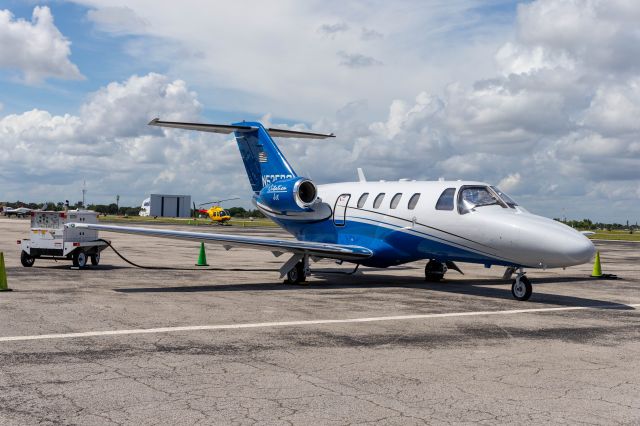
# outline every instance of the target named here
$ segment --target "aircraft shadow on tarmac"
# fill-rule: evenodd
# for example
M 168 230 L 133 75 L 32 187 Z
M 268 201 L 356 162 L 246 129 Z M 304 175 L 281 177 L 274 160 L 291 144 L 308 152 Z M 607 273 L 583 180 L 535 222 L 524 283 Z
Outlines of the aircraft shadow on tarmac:
M 511 281 L 496 279 L 466 279 L 446 280 L 435 283 L 425 282 L 417 277 L 404 277 L 360 274 L 355 277 L 347 275 L 337 275 L 324 272 L 314 272 L 313 276 L 323 281 L 313 281 L 308 287 L 297 285 L 266 283 L 239 284 L 198 285 L 163 287 L 151 287 L 117 288 L 113 291 L 125 293 L 177 293 L 200 292 L 230 292 L 237 291 L 241 292 L 264 291 L 298 291 L 302 289 L 317 290 L 368 289 L 400 288 L 421 289 L 432 292 L 466 295 L 513 301 L 513 297 L 511 293 Z M 636 309 L 624 304 L 603 300 L 571 296 L 535 292 L 535 284 L 556 284 L 588 281 L 586 277 L 546 277 L 535 279 L 533 296 L 527 303 L 548 304 L 570 307 L 580 306 L 598 308 L 630 310 Z

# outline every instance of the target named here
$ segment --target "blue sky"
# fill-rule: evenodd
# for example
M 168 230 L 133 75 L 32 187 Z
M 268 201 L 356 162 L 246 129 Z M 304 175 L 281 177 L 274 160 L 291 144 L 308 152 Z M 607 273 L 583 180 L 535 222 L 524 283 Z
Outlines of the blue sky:
M 596 0 L 509 2 L 451 1 L 257 2 L 211 2 L 194 0 L 160 6 L 146 0 L 81 0 L 44 2 L 0 1 L 0 91 L 1 199 L 39 201 L 72 198 L 79 189 L 78 181 L 87 180 L 90 202 L 109 202 L 117 193 L 125 204 L 137 205 L 150 192 L 190 193 L 197 199 L 237 196 L 248 207 L 250 190 L 235 146 L 229 138 L 149 129 L 145 122 L 154 117 L 220 122 L 260 119 L 271 124 L 334 132 L 339 136 L 331 145 L 288 140 L 280 145 L 296 168 L 321 183 L 355 179 L 355 167 L 362 167 L 371 178 L 472 179 L 498 184 L 532 211 L 548 216 L 635 222 L 640 214 L 640 137 L 637 114 L 640 108 L 640 42 L 636 28 L 640 10 L 633 2 Z

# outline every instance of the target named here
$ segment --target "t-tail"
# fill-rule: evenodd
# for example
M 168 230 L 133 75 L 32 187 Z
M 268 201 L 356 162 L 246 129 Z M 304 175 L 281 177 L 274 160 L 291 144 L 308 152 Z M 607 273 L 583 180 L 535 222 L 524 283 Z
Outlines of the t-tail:
M 303 138 L 320 139 L 336 137 L 332 134 L 325 134 L 287 130 L 271 128 L 265 128 L 260 122 L 242 122 L 226 125 L 174 122 L 162 121 L 157 118 L 148 123 L 150 125 L 226 134 L 234 133 L 252 189 L 255 193 L 259 193 L 265 186 L 275 182 L 294 178 L 298 176 L 292 167 L 274 142 L 273 137 Z

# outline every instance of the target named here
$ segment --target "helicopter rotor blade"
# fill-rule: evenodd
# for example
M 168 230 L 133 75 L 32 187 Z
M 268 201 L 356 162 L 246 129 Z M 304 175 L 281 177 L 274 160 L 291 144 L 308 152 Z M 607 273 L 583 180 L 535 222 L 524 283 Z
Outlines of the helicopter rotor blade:
M 199 206 L 201 206 L 211 204 L 219 204 L 225 201 L 240 199 L 240 197 L 235 197 L 226 199 L 218 200 L 217 200 L 200 204 Z

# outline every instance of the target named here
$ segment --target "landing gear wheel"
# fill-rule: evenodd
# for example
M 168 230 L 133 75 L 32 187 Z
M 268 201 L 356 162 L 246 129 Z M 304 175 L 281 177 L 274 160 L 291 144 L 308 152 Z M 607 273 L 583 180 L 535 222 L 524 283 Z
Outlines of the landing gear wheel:
M 441 262 L 434 260 L 430 260 L 425 267 L 425 281 L 432 282 L 437 282 L 441 280 L 444 276 L 447 270 L 446 266 Z
M 21 259 L 21 264 L 25 267 L 32 267 L 35 261 L 35 258 L 23 251 L 22 250 L 20 261 Z
M 287 274 L 287 278 L 286 283 L 289 284 L 300 284 L 306 281 L 306 277 L 305 270 L 303 262 L 298 262 L 295 267 L 290 270 Z
M 91 255 L 90 258 L 91 263 L 93 266 L 97 266 L 99 264 L 100 260 L 100 254 L 98 251 L 98 253 Z
M 513 280 L 511 291 L 514 298 L 520 301 L 526 301 L 531 297 L 532 293 L 532 286 L 529 280 L 525 275 L 520 277 Z
M 87 260 L 87 256 L 85 252 L 80 250 L 79 250 L 74 253 L 72 258 L 73 264 L 73 266 L 80 268 L 84 268 L 86 266 Z

